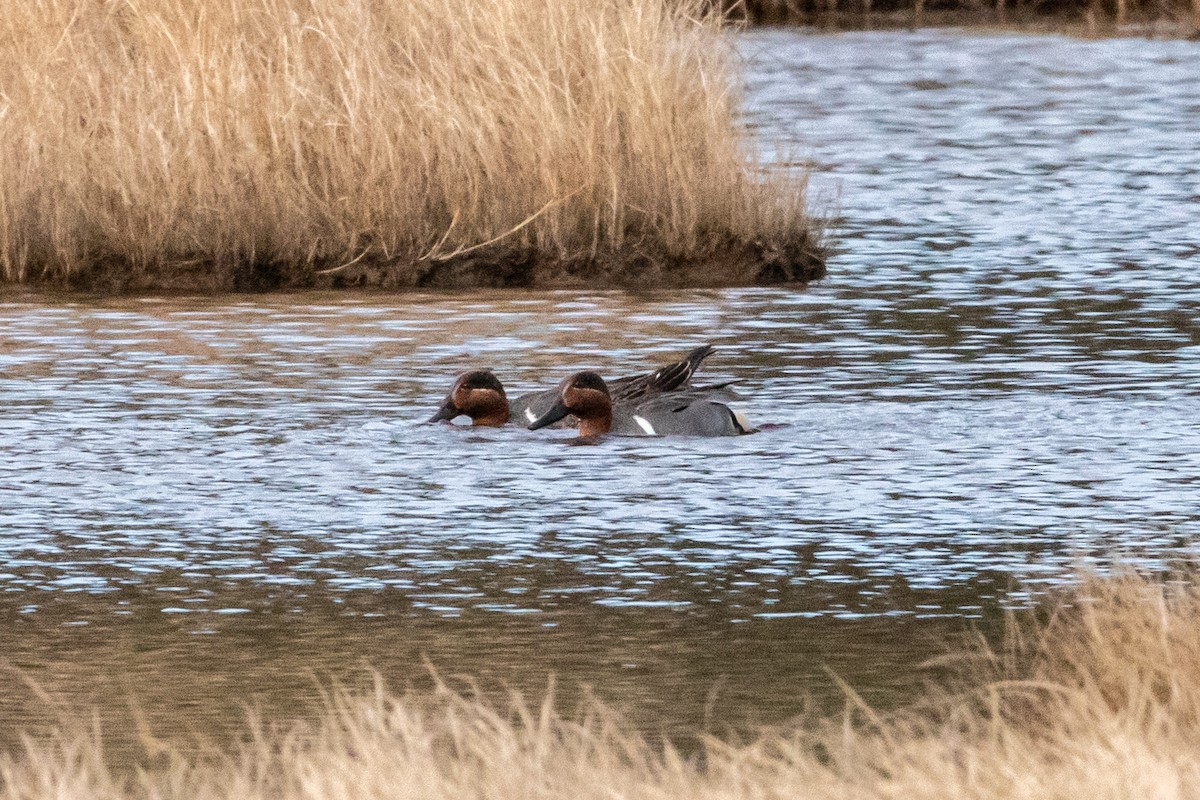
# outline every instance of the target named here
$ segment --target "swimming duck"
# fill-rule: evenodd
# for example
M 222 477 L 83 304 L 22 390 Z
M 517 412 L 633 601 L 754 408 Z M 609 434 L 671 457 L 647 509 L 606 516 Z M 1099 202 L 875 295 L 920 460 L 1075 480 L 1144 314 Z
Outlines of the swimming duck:
M 736 435 L 753 432 L 743 416 L 718 400 L 728 398 L 724 385 L 662 393 L 634 403 L 615 403 L 607 384 L 597 372 L 583 371 L 567 377 L 558 388 L 558 399 L 552 408 L 528 426 L 531 431 L 543 428 L 570 414 L 579 418 L 579 435 L 584 438 L 610 433 L 633 436 L 689 435 L 694 436 L 715 436 Z
M 429 421 L 451 420 L 463 414 L 471 417 L 473 426 L 501 426 L 515 418 L 526 424 L 535 422 L 547 413 L 559 401 L 560 387 L 523 394 L 514 400 L 508 401 L 502 383 L 489 370 L 473 370 L 458 376 L 443 404 Z M 664 366 L 654 372 L 613 380 L 610 385 L 612 403 L 633 404 L 686 387 L 701 363 L 713 350 L 712 345 L 704 345 L 689 352 L 684 359 Z M 577 423 L 574 417 L 564 414 L 562 426 L 573 426 Z

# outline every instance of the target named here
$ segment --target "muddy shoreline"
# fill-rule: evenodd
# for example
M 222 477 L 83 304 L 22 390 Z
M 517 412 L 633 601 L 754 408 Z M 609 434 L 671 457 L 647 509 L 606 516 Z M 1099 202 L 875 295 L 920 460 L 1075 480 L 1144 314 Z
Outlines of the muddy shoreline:
M 922 0 L 900 3 L 862 1 L 851 6 L 847 4 L 776 0 L 772 2 L 735 3 L 728 12 L 732 19 L 752 27 L 808 27 L 822 31 L 902 30 L 920 28 L 964 28 L 971 31 L 1023 34 L 1056 34 L 1089 38 L 1131 38 L 1200 39 L 1200 3 L 1194 3 L 1192 9 L 1181 3 L 1143 7 L 1138 3 L 1119 2 L 1104 4 L 1094 2 L 1048 7 L 999 0 L 995 3 L 954 5 L 928 4 Z
M 462 290 L 496 288 L 631 288 L 635 289 L 724 287 L 805 283 L 825 277 L 825 244 L 806 239 L 792 243 L 730 242 L 700 254 L 677 256 L 649 246 L 593 256 L 555 257 L 532 249 L 493 247 L 445 259 L 384 258 L 372 255 L 341 263 L 286 264 L 268 261 L 222 261 L 202 257 L 143 266 L 115 258 L 100 260 L 89 267 L 66 274 L 0 284 L 10 289 L 43 289 L 117 295 L 156 292 L 210 294 L 306 290 L 376 289 L 391 290 Z

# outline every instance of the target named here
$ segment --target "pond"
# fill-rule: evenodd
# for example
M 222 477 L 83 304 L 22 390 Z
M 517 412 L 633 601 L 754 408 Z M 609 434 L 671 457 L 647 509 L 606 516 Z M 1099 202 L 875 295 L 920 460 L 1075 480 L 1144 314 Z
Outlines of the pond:
M 881 705 L 901 702 L 924 677 L 917 666 L 970 624 L 992 625 L 1001 609 L 1113 558 L 1153 568 L 1195 554 L 1200 521 L 1200 81 L 1200 46 L 1187 42 L 899 32 L 828 35 L 765 29 L 740 36 L 747 67 L 745 114 L 768 158 L 813 168 L 812 198 L 835 216 L 829 278 L 808 288 L 629 293 L 327 294 L 98 300 L 10 294 L 0 305 L 0 680 L 4 738 L 95 706 L 119 749 L 135 705 L 164 737 L 225 736 L 241 727 L 246 704 L 277 718 L 309 712 L 325 679 L 354 680 L 372 666 L 397 687 L 427 685 L 427 667 L 539 695 L 553 672 L 565 697 L 584 684 L 649 730 L 679 733 L 781 722 L 813 703 L 838 703 L 832 672 Z M 572 446 L 566 431 L 484 430 L 425 424 L 459 370 L 489 365 L 512 391 L 548 385 L 582 365 L 614 377 L 653 368 L 706 341 L 717 346 L 701 378 L 740 381 L 741 409 L 763 432 L 731 439 L 610 439 L 592 447 Z

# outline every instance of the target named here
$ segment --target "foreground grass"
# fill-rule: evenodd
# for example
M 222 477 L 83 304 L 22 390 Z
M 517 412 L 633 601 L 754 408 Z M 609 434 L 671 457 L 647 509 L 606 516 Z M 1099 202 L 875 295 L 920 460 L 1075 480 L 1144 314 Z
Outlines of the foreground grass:
M 806 721 L 741 744 L 709 739 L 699 754 L 688 757 L 640 736 L 598 705 L 565 719 L 550 705 L 497 707 L 443 689 L 431 696 L 335 694 L 322 721 L 283 729 L 252 728 L 239 753 L 206 758 L 159 752 L 156 766 L 134 775 L 118 775 L 107 766 L 98 737 L 68 732 L 0 758 L 0 797 L 7 798 L 454 798 L 943 798 L 1183 798 L 1200 796 L 1200 593 L 1194 582 L 1169 583 L 1141 576 L 1089 580 L 1046 619 L 1013 626 L 1000 649 L 967 648 L 953 658 L 952 678 L 942 678 L 907 711 L 882 717 L 852 700 L 840 719 Z
M 814 278 L 822 270 L 798 178 L 764 174 L 754 163 L 745 134 L 736 124 L 736 62 L 718 21 L 700 2 L 649 0 L 408 0 L 319 3 L 308 0 L 166 0 L 147 4 L 124 0 L 0 0 L 0 274 L 6 281 L 45 281 L 97 287 L 254 288 L 355 283 L 409 286 L 601 284 L 725 284 Z

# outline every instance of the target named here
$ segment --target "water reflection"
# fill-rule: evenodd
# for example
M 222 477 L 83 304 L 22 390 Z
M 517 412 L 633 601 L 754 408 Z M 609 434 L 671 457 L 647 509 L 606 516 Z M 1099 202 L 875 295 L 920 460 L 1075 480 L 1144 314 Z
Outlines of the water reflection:
M 37 303 L 8 305 L 4 481 L 15 488 L 4 508 L 6 588 L 21 591 L 84 591 L 102 595 L 170 577 L 171 610 L 218 610 L 224 597 L 210 583 L 264 585 L 288 592 L 394 588 L 439 614 L 475 607 L 526 609 L 507 582 L 489 583 L 498 566 L 569 564 L 571 579 L 540 587 L 531 610 L 564 593 L 606 604 L 690 604 L 708 586 L 721 603 L 741 603 L 714 574 L 756 586 L 775 577 L 810 585 L 845 580 L 844 561 L 881 580 L 937 587 L 995 568 L 1023 578 L 1120 545 L 1155 556 L 1163 541 L 1194 534 L 1198 513 L 1190 481 L 1200 465 L 1196 423 L 1198 363 L 1178 354 L 1192 345 L 1167 338 L 1175 318 L 1089 304 L 1089 334 L 1050 324 L 999 326 L 965 306 L 878 309 L 875 299 L 852 300 L 840 286 L 807 291 L 753 290 L 635 298 L 618 295 L 416 299 L 417 312 L 394 300 L 264 298 L 227 305 L 163 300 L 47 308 Z M 481 432 L 421 424 L 458 368 L 491 363 L 513 387 L 547 384 L 579 362 L 613 373 L 642 369 L 708 338 L 720 347 L 707 366 L 713 378 L 743 380 L 746 413 L 773 426 L 757 436 L 714 440 L 614 439 L 597 448 L 563 448 L 562 434 L 536 434 L 516 428 Z M 1131 346 L 1094 353 L 1091 332 L 1160 344 L 1155 360 Z M 776 611 L 748 605 L 745 614 Z
M 1014 579 L 1030 589 L 1068 579 L 1076 563 L 1113 554 L 1151 565 L 1194 550 L 1200 458 L 1200 282 L 1198 116 L 1200 52 L 1186 43 L 888 33 L 817 36 L 774 31 L 750 33 L 747 115 L 766 140 L 791 141 L 822 167 L 815 189 L 841 188 L 839 253 L 825 282 L 811 288 L 655 293 L 298 296 L 83 301 L 18 295 L 0 305 L 0 624 L 9 657 L 83 707 L 127 679 L 167 717 L 215 727 L 247 693 L 286 710 L 311 670 L 347 671 L 367 659 L 403 680 L 420 672 L 421 653 L 464 672 L 540 687 L 548 670 L 611 689 L 650 725 L 694 730 L 718 678 L 738 687 L 716 711 L 723 721 L 776 720 L 793 712 L 829 663 L 878 699 L 905 692 L 930 641 L 1006 602 Z M 581 365 L 628 375 L 711 340 L 719 349 L 705 366 L 712 380 L 741 380 L 746 415 L 771 427 L 756 436 L 715 440 L 612 439 L 597 447 L 565 447 L 564 434 L 422 425 L 460 369 L 491 365 L 514 390 L 550 384 Z M 10 701 L 18 719 L 40 714 Z

